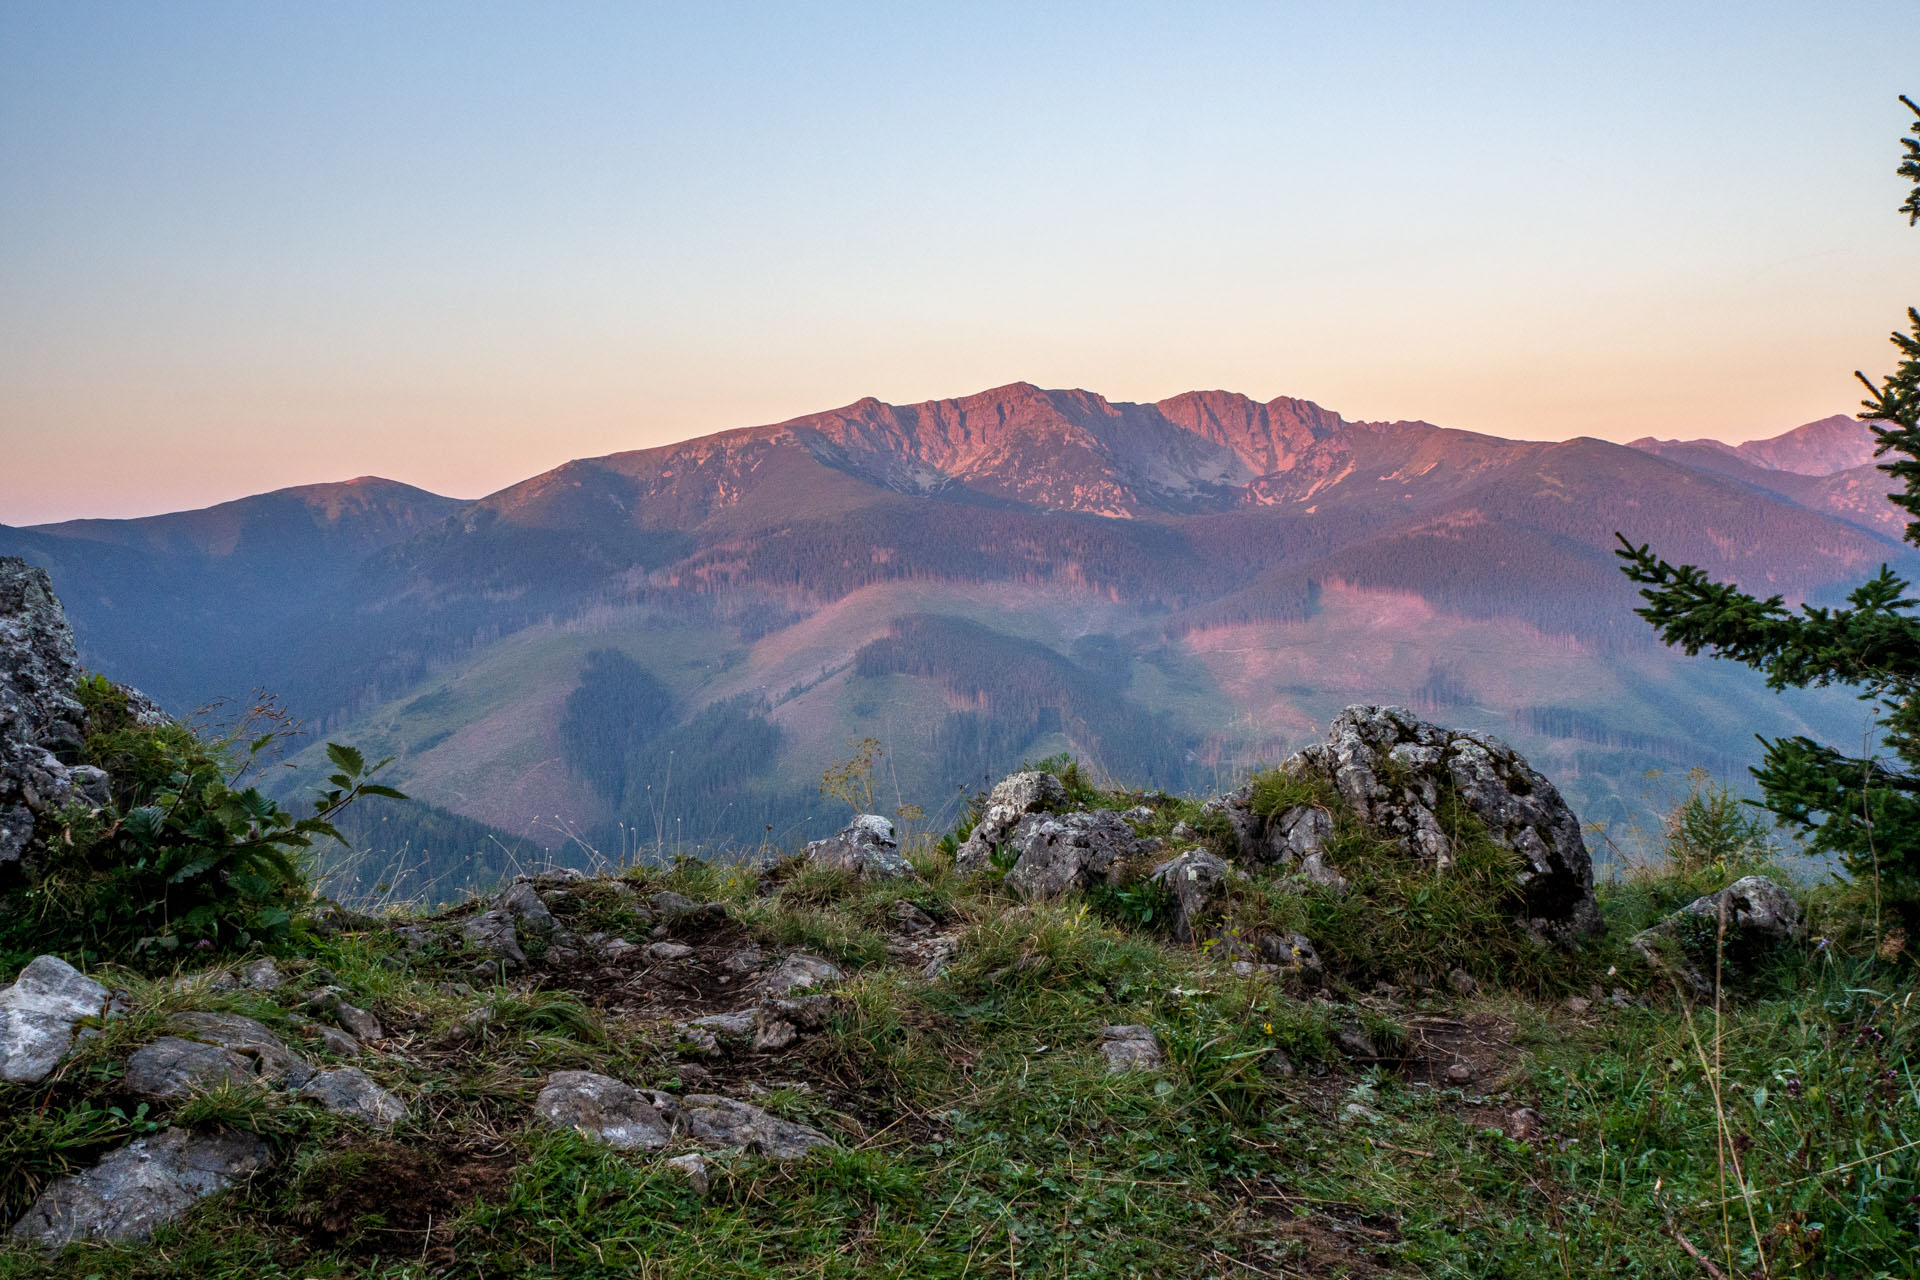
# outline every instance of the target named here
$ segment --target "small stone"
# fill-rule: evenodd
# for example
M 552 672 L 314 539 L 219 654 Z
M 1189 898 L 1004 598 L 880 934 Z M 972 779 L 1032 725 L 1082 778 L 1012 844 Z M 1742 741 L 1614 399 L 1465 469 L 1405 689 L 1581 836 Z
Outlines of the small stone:
M 258 991 L 271 991 L 279 989 L 285 982 L 285 977 L 271 958 L 260 958 L 248 963 L 240 971 L 240 981 L 246 988 Z
M 915 904 L 905 899 L 895 900 L 890 916 L 898 932 L 911 936 L 928 932 L 936 928 L 936 922 L 928 914 Z
M 384 1039 L 384 1030 L 374 1014 L 349 1003 L 339 991 L 323 989 L 310 995 L 306 1007 L 316 1015 L 330 1018 L 339 1026 L 363 1042 Z
M 314 1028 L 313 1033 L 325 1049 L 337 1056 L 353 1058 L 360 1056 L 362 1049 L 360 1042 L 354 1037 L 346 1032 L 335 1027 L 320 1025 Z
M 1102 1029 L 1102 1050 L 1110 1074 L 1134 1071 L 1155 1071 L 1165 1067 L 1165 1053 L 1152 1029 L 1139 1025 L 1112 1025 Z
M 804 855 L 812 865 L 846 871 L 863 880 L 886 879 L 917 879 L 918 875 L 912 865 L 899 850 L 891 821 L 882 815 L 866 814 L 857 816 L 838 834 L 827 839 L 809 842 Z
M 738 974 L 749 973 L 765 967 L 769 960 L 766 953 L 756 948 L 749 947 L 726 958 L 722 963 L 722 967 L 731 973 Z
M 129 1095 L 149 1101 L 170 1101 L 183 1099 L 226 1085 L 251 1085 L 259 1082 L 248 1059 L 220 1046 L 168 1035 L 134 1051 L 127 1059 L 121 1086 Z
M 378 1129 L 390 1129 L 406 1117 L 406 1108 L 397 1097 L 382 1088 L 358 1068 L 346 1067 L 319 1072 L 300 1091 L 300 1096 L 316 1102 L 330 1112 L 357 1118 Z
M 555 919 L 531 883 L 520 882 L 512 885 L 500 894 L 497 908 L 508 913 L 519 927 L 538 933 L 549 933 L 555 928 Z
M 1471 1065 L 1464 1062 L 1454 1062 L 1447 1067 L 1444 1074 L 1447 1081 L 1454 1084 L 1463 1084 L 1470 1083 L 1474 1078 L 1475 1073 Z
M 525 966 L 526 956 L 520 945 L 512 915 L 504 910 L 496 909 L 468 917 L 461 925 L 462 936 L 472 947 L 492 955 L 505 964 L 512 967 Z
M 1564 1001 L 1564 1006 L 1570 1014 L 1577 1016 L 1586 1014 L 1591 1006 L 1591 1001 L 1585 997 L 1571 996 Z
M 1464 996 L 1472 995 L 1477 991 L 1478 985 L 1477 980 L 1464 969 L 1456 967 L 1448 972 L 1447 979 L 1449 986 L 1458 994 Z
M 704 1198 L 709 1194 L 710 1186 L 709 1168 L 707 1159 L 699 1153 L 689 1153 L 666 1160 L 665 1166 L 683 1178 L 697 1197 Z
M 697 905 L 690 899 L 674 891 L 662 891 L 653 895 L 651 902 L 654 909 L 666 915 L 678 914 L 694 910 Z
M 1530 1141 L 1538 1137 L 1542 1130 L 1542 1121 L 1538 1112 L 1530 1107 L 1521 1107 L 1509 1113 L 1504 1129 L 1505 1135 L 1514 1141 Z
M 784 995 L 827 983 L 844 980 L 846 975 L 841 969 L 822 958 L 804 953 L 794 953 L 786 958 L 777 968 L 762 981 L 762 987 L 769 995 Z
M 689 1095 L 677 1103 L 664 1095 L 653 1094 L 654 1100 L 674 1107 L 673 1126 L 695 1143 L 713 1149 L 746 1149 L 779 1161 L 798 1159 L 813 1149 L 835 1145 L 826 1135 L 809 1126 L 782 1120 L 755 1106 L 722 1096 L 702 1094 Z
M 274 1032 L 256 1020 L 233 1014 L 204 1012 L 178 1014 L 173 1020 L 174 1026 L 183 1036 L 232 1051 L 251 1062 L 253 1074 L 276 1087 L 297 1088 L 313 1075 L 313 1068 L 285 1045 Z
M 647 954 L 653 961 L 665 963 L 683 960 L 694 954 L 694 947 L 685 944 L 667 941 L 653 943 L 646 947 Z

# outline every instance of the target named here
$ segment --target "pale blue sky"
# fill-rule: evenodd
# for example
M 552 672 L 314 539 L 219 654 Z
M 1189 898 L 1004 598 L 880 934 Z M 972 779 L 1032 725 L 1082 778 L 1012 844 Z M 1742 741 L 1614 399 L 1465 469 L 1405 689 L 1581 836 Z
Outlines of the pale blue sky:
M 566 460 L 810 412 L 871 394 L 897 401 L 963 394 L 1019 379 L 1148 400 L 1201 386 L 1310 397 L 1355 418 L 1409 417 L 1517 436 L 1764 435 L 1855 405 L 1850 370 L 1887 366 L 1886 333 L 1920 297 L 1920 238 L 1897 217 L 1898 92 L 1920 93 L 1920 23 L 1909 3 L 1684 5 L 1062 5 L 114 4 L 5 0 L 0 18 L 0 523 L 165 510 L 290 484 L 371 472 L 472 496 Z

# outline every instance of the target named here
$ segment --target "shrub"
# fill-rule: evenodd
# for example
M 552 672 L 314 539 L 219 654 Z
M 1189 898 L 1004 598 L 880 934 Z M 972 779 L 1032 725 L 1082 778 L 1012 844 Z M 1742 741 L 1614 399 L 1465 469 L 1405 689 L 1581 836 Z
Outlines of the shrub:
M 97 811 L 75 803 L 63 813 L 46 858 L 0 922 L 0 954 L 12 959 L 43 951 L 76 953 L 87 961 L 144 957 L 151 962 L 186 945 L 206 950 L 241 948 L 283 940 L 310 891 L 300 855 L 318 839 L 344 840 L 330 820 L 362 795 L 405 796 L 369 780 L 386 762 L 369 765 L 355 748 L 329 743 L 326 751 L 335 771 L 313 801 L 313 816 L 297 819 L 243 778 L 293 731 L 271 706 L 261 708 L 240 727 L 242 736 L 268 720 L 267 731 L 247 740 L 205 741 L 181 724 L 143 725 L 133 719 L 125 693 L 96 675 L 82 681 L 77 692 L 87 717 L 83 762 L 105 768 L 111 780 L 111 802 Z

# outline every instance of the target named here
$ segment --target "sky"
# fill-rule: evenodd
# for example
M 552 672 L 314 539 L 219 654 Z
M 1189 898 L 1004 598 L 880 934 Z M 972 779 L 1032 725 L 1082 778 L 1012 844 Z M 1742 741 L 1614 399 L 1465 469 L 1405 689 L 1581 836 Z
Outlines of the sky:
M 9 0 L 0 5 L 0 524 L 159 513 L 289 485 L 375 474 L 474 497 L 566 461 L 811 413 L 869 396 L 910 403 L 1022 381 L 1150 401 L 1200 387 L 1307 397 L 1357 420 L 1412 418 L 1518 438 L 1761 437 L 1858 405 L 1852 371 L 1891 368 L 1887 335 L 1920 298 L 1920 236 L 1898 216 L 1899 92 L 1920 95 L 1920 32 L 1910 2 L 1503 4 L 938 4 L 236 3 Z

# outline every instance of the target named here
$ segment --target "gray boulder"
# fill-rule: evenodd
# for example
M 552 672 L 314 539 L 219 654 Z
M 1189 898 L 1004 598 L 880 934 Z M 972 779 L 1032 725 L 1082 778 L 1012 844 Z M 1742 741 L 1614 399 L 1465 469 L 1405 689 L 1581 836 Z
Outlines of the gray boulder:
M 469 945 L 494 957 L 504 965 L 517 968 L 526 965 L 526 957 L 516 933 L 514 915 L 503 909 L 496 908 L 467 918 L 461 925 L 462 935 Z
M 1709 998 L 1715 993 L 1715 972 L 1736 981 L 1749 975 L 1752 968 L 1779 947 L 1799 940 L 1805 935 L 1801 908 L 1791 893 L 1766 876 L 1746 876 L 1714 893 L 1697 898 L 1658 924 L 1635 936 L 1632 943 L 1656 970 L 1669 970 L 1669 957 L 1677 959 L 1677 976 L 1698 994 Z
M 660 1150 L 670 1144 L 674 1135 L 671 1123 L 642 1093 L 610 1077 L 587 1071 L 554 1072 L 537 1096 L 533 1108 L 537 1118 L 554 1128 L 573 1129 L 618 1149 Z
M 806 848 L 806 858 L 813 865 L 843 870 L 863 879 L 896 879 L 917 877 L 916 871 L 899 849 L 892 822 L 882 815 L 864 814 L 855 817 L 840 833 L 827 839 L 810 842 Z
M 1232 868 L 1217 856 L 1203 849 L 1194 849 L 1181 854 L 1155 868 L 1149 879 L 1165 888 L 1172 902 L 1172 926 L 1175 936 L 1183 941 L 1196 942 L 1206 936 L 1223 915 L 1235 876 Z
M 990 868 L 994 847 L 1008 840 L 1023 818 L 1032 814 L 1051 812 L 1067 804 L 1067 794 L 1063 785 L 1053 775 L 1039 771 L 1027 771 L 1011 775 L 1000 782 L 990 792 L 980 818 L 968 838 L 956 852 L 956 869 L 963 876 L 978 874 Z
M 1394 840 L 1406 855 L 1443 871 L 1454 859 L 1453 843 L 1439 816 L 1443 793 L 1450 792 L 1480 821 L 1492 841 L 1519 854 L 1525 863 L 1520 873 L 1527 922 L 1541 938 L 1564 942 L 1599 930 L 1601 922 L 1593 887 L 1592 867 L 1577 819 L 1553 785 L 1503 741 L 1483 733 L 1445 729 L 1426 722 L 1403 708 L 1359 705 L 1346 708 L 1332 721 L 1327 742 L 1308 747 L 1282 763 L 1282 771 L 1326 783 L 1374 832 Z M 1301 826 L 1309 820 L 1289 809 L 1261 827 L 1245 855 L 1270 859 L 1283 850 L 1305 861 L 1326 835 Z
M 11 985 L 0 989 L 0 1082 L 35 1085 L 49 1076 L 73 1048 L 82 1019 L 107 1016 L 111 996 L 107 989 L 56 957 L 47 954 L 30 962 Z
M 15 1241 L 51 1251 L 81 1240 L 130 1241 L 146 1239 L 156 1227 L 179 1218 L 196 1202 L 254 1174 L 267 1164 L 268 1145 L 255 1135 L 239 1132 L 203 1135 L 176 1128 L 134 1142 L 110 1154 L 93 1168 L 58 1180 L 48 1186 L 11 1231 Z
M 1036 813 L 1021 818 L 1007 841 L 1019 854 L 1006 879 L 1008 886 L 1025 898 L 1045 898 L 1111 881 L 1127 862 L 1148 855 L 1159 847 L 1156 842 L 1141 838 L 1120 814 L 1107 810 L 1091 810 L 1059 815 Z
M 358 1068 L 346 1067 L 319 1072 L 300 1089 L 300 1096 L 318 1103 L 328 1111 L 353 1117 L 379 1129 L 390 1129 L 406 1117 L 406 1107 L 396 1096 L 382 1088 Z

